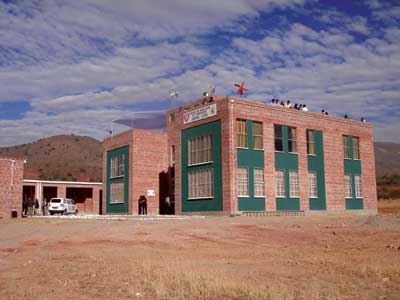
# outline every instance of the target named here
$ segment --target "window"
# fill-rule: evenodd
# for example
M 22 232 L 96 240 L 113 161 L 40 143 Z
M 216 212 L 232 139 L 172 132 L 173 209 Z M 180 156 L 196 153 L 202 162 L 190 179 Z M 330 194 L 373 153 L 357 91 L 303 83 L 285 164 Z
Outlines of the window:
M 308 182 L 309 194 L 309 198 L 316 198 L 318 197 L 317 184 L 317 175 L 315 171 L 309 171 L 308 174 Z
M 254 146 L 253 144 L 254 149 L 263 149 L 263 124 L 260 122 L 253 122 L 253 140 Z
M 248 179 L 248 168 L 239 167 L 238 170 L 237 184 L 238 192 L 238 196 L 240 197 L 245 196 L 245 197 L 249 196 Z
M 243 148 L 247 148 L 247 135 L 246 120 L 236 120 L 237 134 L 237 147 Z
M 257 197 L 264 197 L 265 194 L 264 189 L 264 169 L 258 168 L 254 168 L 254 196 Z
M 311 130 L 307 130 L 307 154 L 312 155 L 316 155 L 315 137 L 315 131 Z
M 113 156 L 111 159 L 111 169 L 110 176 L 111 178 L 116 177 L 120 177 L 124 176 L 124 156 L 123 154 L 121 155 Z
M 189 199 L 206 198 L 213 198 L 213 169 L 205 169 L 203 170 L 189 171 Z
M 299 181 L 298 172 L 296 171 L 289 171 L 290 189 L 290 197 L 299 197 Z
M 285 185 L 284 170 L 276 170 L 275 173 L 276 191 L 276 197 L 285 197 Z
M 347 174 L 345 176 L 344 174 L 345 186 L 345 197 L 348 198 L 352 198 L 352 182 L 351 175 Z
M 275 145 L 275 151 L 283 151 L 283 137 L 282 132 L 283 126 L 281 125 L 274 125 L 274 129 Z
M 349 136 L 343 136 L 342 138 L 343 142 L 344 158 L 344 159 L 348 159 L 352 158 L 350 156 L 350 149 L 349 140 Z
M 288 127 L 288 152 L 296 153 L 297 151 L 296 131 L 296 128 L 292 127 Z
M 199 164 L 204 163 L 212 162 L 212 148 L 211 135 L 206 135 L 208 136 L 200 136 L 189 139 L 188 143 L 189 165 Z
M 356 175 L 354 176 L 355 184 L 355 196 L 356 198 L 360 198 L 364 197 L 362 195 L 362 188 L 361 177 L 360 175 Z
M 124 203 L 124 183 L 111 183 L 110 186 L 110 203 Z
M 353 157 L 354 159 L 359 160 L 360 158 L 359 142 L 359 138 L 358 137 L 354 137 L 352 138 L 353 144 Z
M 175 164 L 175 145 L 172 145 L 171 148 L 171 154 L 170 152 L 171 158 L 171 166 L 174 166 Z

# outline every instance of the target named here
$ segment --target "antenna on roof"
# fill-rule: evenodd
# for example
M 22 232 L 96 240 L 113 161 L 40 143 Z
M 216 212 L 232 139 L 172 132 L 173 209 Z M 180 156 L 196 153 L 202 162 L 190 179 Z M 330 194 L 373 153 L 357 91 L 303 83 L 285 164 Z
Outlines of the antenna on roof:
M 176 99 L 177 99 L 179 95 L 177 91 L 173 89 L 171 89 L 169 90 L 169 94 L 171 101 L 172 108 L 173 107 L 177 106 L 176 105 Z

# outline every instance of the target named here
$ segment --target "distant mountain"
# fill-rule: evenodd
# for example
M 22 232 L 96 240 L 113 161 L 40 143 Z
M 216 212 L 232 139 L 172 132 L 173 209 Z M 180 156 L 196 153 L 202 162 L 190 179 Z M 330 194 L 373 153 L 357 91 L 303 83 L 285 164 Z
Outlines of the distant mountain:
M 64 135 L 60 135 L 42 139 L 32 143 L 9 147 L 0 148 L 0 155 L 20 156 L 27 159 L 27 163 L 25 169 L 25 179 L 93 181 L 102 181 L 102 143 L 96 139 L 86 136 Z M 377 176 L 400 174 L 400 144 L 380 142 L 375 142 L 375 152 Z
M 47 138 L 44 138 L 32 143 L 15 146 L 0 148 L 0 156 L 6 156 L 23 157 L 28 160 L 25 166 L 24 177 L 26 179 L 57 180 L 102 182 L 102 143 L 96 139 L 86 136 L 64 135 L 59 135 Z
M 400 175 L 400 144 L 391 143 L 383 142 L 376 142 L 375 145 L 376 172 L 378 177 L 386 175 L 391 175 L 396 174 Z

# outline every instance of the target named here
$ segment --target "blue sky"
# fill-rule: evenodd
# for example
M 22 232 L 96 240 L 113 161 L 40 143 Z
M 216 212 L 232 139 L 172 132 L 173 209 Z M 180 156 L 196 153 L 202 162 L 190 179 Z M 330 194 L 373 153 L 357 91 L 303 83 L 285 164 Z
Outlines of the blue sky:
M 374 124 L 376 140 L 400 142 L 400 5 L 394 1 L 274 0 L 270 1 L 248 0 L 205 0 L 201 1 L 163 0 L 117 0 L 45 1 L 0 1 L 0 146 L 12 145 L 30 142 L 43 137 L 59 134 L 82 134 L 101 139 L 106 136 L 113 120 L 137 115 L 144 112 L 157 112 L 170 108 L 169 89 L 175 89 L 179 92 L 178 104 L 197 99 L 210 83 L 215 85 L 217 95 L 234 95 L 233 82 L 244 80 L 249 89 L 246 98 L 267 102 L 272 98 L 289 99 L 293 102 L 306 103 L 312 111 L 326 110 L 339 116 L 346 114 L 355 119 L 365 118 Z M 127 129 L 122 126 L 114 125 L 115 130 Z

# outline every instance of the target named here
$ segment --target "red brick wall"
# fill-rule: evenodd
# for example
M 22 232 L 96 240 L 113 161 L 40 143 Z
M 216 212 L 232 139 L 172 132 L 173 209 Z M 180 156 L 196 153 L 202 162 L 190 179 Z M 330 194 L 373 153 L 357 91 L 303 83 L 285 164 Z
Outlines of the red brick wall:
M 106 173 L 107 151 L 129 145 L 129 214 L 138 214 L 138 200 L 140 195 L 144 195 L 147 199 L 148 214 L 159 214 L 159 177 L 160 173 L 167 170 L 168 164 L 167 135 L 165 132 L 137 129 L 133 129 L 103 140 L 103 213 L 106 214 Z M 155 196 L 147 196 L 147 190 L 155 190 Z
M 148 214 L 159 214 L 160 191 L 159 190 L 159 179 L 160 173 L 167 170 L 168 163 L 167 160 L 168 156 L 167 151 L 167 136 L 165 132 L 161 132 L 135 129 L 133 132 L 133 164 L 130 170 L 132 173 L 133 184 L 132 195 L 132 214 L 138 214 L 138 200 L 141 194 L 147 198 L 147 206 Z M 147 190 L 155 190 L 155 196 L 147 196 Z
M 184 125 L 182 120 L 184 108 L 192 109 L 203 100 L 198 100 L 183 107 L 179 107 L 169 111 L 167 117 L 171 112 L 175 114 L 175 122 L 167 122 L 168 138 L 168 146 L 176 145 L 176 183 L 175 187 L 176 209 L 177 214 L 181 212 L 180 205 L 181 188 L 180 169 L 180 138 L 181 130 L 217 120 L 221 120 L 223 191 L 223 208 L 226 213 L 237 213 L 236 180 L 237 153 L 236 148 L 235 121 L 238 118 L 264 122 L 264 130 L 265 180 L 266 208 L 271 211 L 275 209 L 275 186 L 274 135 L 273 124 L 279 124 L 297 127 L 298 152 L 300 189 L 300 204 L 302 210 L 308 210 L 308 182 L 306 136 L 306 129 L 322 130 L 323 134 L 325 169 L 326 199 L 328 210 L 345 210 L 342 134 L 360 137 L 360 150 L 362 169 L 362 178 L 364 202 L 364 208 L 369 210 L 376 211 L 377 205 L 373 140 L 373 129 L 371 124 L 329 116 L 311 112 L 304 112 L 237 98 L 231 98 L 215 97 L 217 104 L 217 115 L 203 120 Z
M 22 159 L 14 158 L 0 157 L 0 218 L 4 218 L 11 217 L 11 211 L 16 210 L 19 217 L 21 216 L 22 206 L 22 185 L 24 166 Z

